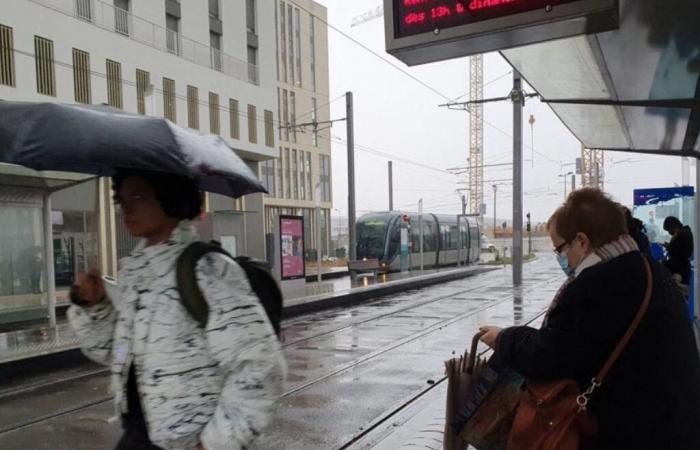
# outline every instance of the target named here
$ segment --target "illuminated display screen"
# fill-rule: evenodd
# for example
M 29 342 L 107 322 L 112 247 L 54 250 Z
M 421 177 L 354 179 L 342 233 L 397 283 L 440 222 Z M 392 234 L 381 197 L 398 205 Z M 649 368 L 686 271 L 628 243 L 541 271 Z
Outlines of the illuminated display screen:
M 433 31 L 437 29 L 442 29 L 464 25 L 531 11 L 573 2 L 579 0 L 394 0 L 395 37 L 399 38 Z

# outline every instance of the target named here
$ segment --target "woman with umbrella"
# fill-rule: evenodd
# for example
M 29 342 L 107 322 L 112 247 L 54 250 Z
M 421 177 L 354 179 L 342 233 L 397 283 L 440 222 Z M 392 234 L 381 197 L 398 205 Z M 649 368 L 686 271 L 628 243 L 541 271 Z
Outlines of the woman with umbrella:
M 122 415 L 124 432 L 117 449 L 235 450 L 246 447 L 268 422 L 274 404 L 282 391 L 286 368 L 276 334 L 243 269 L 232 259 L 213 251 L 197 261 L 195 268 L 196 284 L 209 309 L 205 326 L 190 316 L 182 301 L 176 280 L 177 259 L 184 249 L 199 239 L 191 221 L 201 213 L 201 189 L 233 197 L 265 191 L 258 178 L 221 138 L 184 129 L 162 118 L 135 115 L 107 107 L 0 101 L 0 162 L 22 165 L 38 170 L 57 170 L 113 177 L 114 201 L 121 206 L 125 224 L 130 234 L 143 239 L 121 263 L 116 291 L 106 292 L 99 270 L 93 269 L 77 278 L 72 297 L 76 304 L 67 313 L 86 355 L 99 363 L 111 366 L 111 379 L 117 410 Z
M 86 354 L 95 361 L 111 366 L 113 388 L 125 431 L 116 449 L 195 449 L 220 450 L 239 449 L 249 444 L 268 420 L 273 404 L 282 391 L 285 366 L 278 341 L 262 307 L 253 293 L 243 270 L 231 259 L 219 254 L 210 254 L 198 261 L 196 273 L 199 286 L 210 308 L 208 325 L 202 330 L 183 307 L 176 285 L 175 262 L 184 249 L 198 238 L 191 220 L 201 214 L 201 195 L 194 180 L 183 176 L 122 170 L 113 177 L 114 201 L 121 206 L 126 227 L 131 235 L 142 238 L 141 243 L 121 262 L 117 299 L 107 296 L 99 273 L 95 270 L 80 276 L 76 284 L 79 304 L 68 311 L 69 318 Z

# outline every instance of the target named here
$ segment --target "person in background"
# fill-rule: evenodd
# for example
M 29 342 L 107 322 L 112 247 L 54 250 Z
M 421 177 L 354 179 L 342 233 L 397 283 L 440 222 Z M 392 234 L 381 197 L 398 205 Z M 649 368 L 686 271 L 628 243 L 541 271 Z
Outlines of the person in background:
M 575 380 L 583 393 L 588 388 L 627 330 L 644 300 L 648 279 L 644 258 L 633 239 L 628 235 L 621 206 L 596 189 L 586 188 L 574 192 L 549 220 L 548 228 L 557 259 L 568 278 L 554 300 L 540 329 L 524 326 L 516 326 L 503 329 L 492 326 L 481 326 L 483 342 L 494 349 L 499 361 L 532 381 Z M 700 449 L 700 360 L 684 300 L 675 282 L 660 264 L 649 260 L 652 274 L 651 301 L 638 327 L 599 388 L 591 396 L 588 410 L 598 425 L 597 450 L 681 450 Z
M 651 253 L 649 239 L 646 234 L 644 224 L 641 220 L 634 218 L 629 208 L 623 206 L 623 210 L 627 227 L 630 235 L 635 241 L 641 253 L 647 256 L 651 256 Z
M 186 177 L 156 173 L 122 172 L 113 177 L 115 203 L 121 206 L 125 225 L 131 236 L 143 238 L 128 257 L 121 260 L 116 295 L 107 295 L 100 273 L 95 269 L 78 277 L 71 297 L 75 305 L 68 310 L 68 317 L 86 355 L 98 363 L 111 366 L 112 386 L 117 410 L 121 413 L 124 432 L 116 450 L 240 450 L 249 445 L 268 422 L 277 399 L 282 393 L 286 367 L 278 339 L 262 305 L 253 292 L 244 271 L 234 260 L 217 253 L 207 254 L 197 262 L 196 271 L 198 285 L 209 306 L 208 321 L 203 329 L 183 306 L 176 282 L 176 260 L 186 247 L 199 239 L 192 222 L 201 212 L 202 196 L 195 181 Z
M 673 216 L 668 216 L 664 221 L 663 226 L 664 230 L 672 236 L 671 241 L 665 245 L 669 256 L 665 264 L 666 268 L 674 275 L 679 275 L 681 279 L 681 284 L 688 285 L 690 281 L 690 259 L 693 255 L 694 248 L 692 231 L 688 226 L 684 226 L 679 219 Z

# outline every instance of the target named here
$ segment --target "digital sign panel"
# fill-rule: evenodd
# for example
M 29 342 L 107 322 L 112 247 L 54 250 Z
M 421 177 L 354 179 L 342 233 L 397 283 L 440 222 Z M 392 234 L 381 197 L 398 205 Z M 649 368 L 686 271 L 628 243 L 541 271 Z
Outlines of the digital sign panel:
M 506 49 L 534 43 L 585 34 L 590 34 L 613 30 L 619 28 L 619 0 L 384 0 L 386 46 L 387 52 L 409 65 L 414 65 Z
M 291 216 L 279 215 L 280 227 L 280 246 L 281 268 L 281 280 L 289 280 L 303 278 L 305 277 L 304 240 L 303 216 Z
M 396 32 L 396 37 L 403 37 L 477 22 L 540 9 L 550 8 L 565 3 L 571 3 L 578 0 L 454 0 L 450 1 L 442 0 L 400 0 L 395 2 Z

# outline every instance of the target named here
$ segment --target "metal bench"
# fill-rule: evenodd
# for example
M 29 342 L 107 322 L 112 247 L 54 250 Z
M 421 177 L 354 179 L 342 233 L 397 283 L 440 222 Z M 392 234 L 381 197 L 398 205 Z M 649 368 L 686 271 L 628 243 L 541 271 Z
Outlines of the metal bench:
M 379 260 L 375 258 L 372 259 L 350 260 L 347 263 L 348 269 L 350 273 L 352 278 L 354 279 L 358 273 L 371 272 L 375 278 L 380 268 Z

